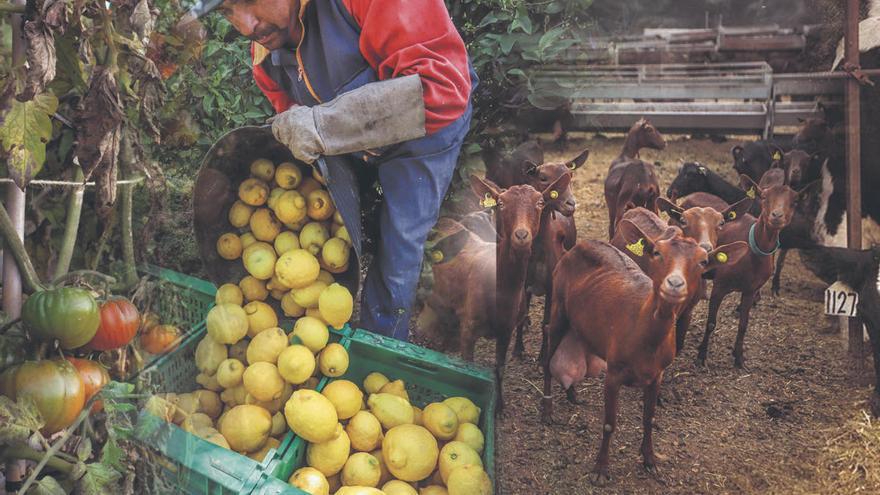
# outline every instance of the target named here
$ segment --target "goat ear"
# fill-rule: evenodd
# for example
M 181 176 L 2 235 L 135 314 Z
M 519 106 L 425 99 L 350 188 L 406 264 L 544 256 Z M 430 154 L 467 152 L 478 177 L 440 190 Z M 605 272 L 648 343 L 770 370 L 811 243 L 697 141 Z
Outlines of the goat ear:
M 566 165 L 569 169 L 573 171 L 580 167 L 586 162 L 588 158 L 590 153 L 590 149 L 586 149 L 580 154 L 572 160 L 566 163 Z
M 729 222 L 740 218 L 750 210 L 754 202 L 753 199 L 746 197 L 730 206 L 722 212 L 724 222 Z
M 480 205 L 485 208 L 493 207 L 497 203 L 497 199 L 501 192 L 495 184 L 490 181 L 481 178 L 475 175 L 470 175 L 471 188 L 474 193 L 480 200 Z
M 731 149 L 731 153 L 733 157 L 736 161 L 739 161 L 743 151 L 743 147 L 740 145 L 736 145 Z
M 720 246 L 708 253 L 708 263 L 704 270 L 708 272 L 722 265 L 731 265 L 736 263 L 744 256 L 748 253 L 750 249 L 748 244 L 742 240 Z
M 552 183 L 547 186 L 542 192 L 545 202 L 554 200 L 558 198 L 561 192 L 565 190 L 569 187 L 572 175 L 569 173 L 565 173 L 559 177 Z
M 677 205 L 668 199 L 664 197 L 658 197 L 655 201 L 655 207 L 658 211 L 662 212 L 666 212 L 672 220 L 676 222 L 680 222 L 682 212 L 684 211 Z
M 760 198 L 762 194 L 760 187 L 747 175 L 741 173 L 740 178 L 740 186 L 746 193 L 747 198 L 753 199 Z
M 649 255 L 654 251 L 654 240 L 648 236 L 635 224 L 629 220 L 623 219 L 617 225 L 617 230 L 626 244 L 625 249 L 635 256 L 640 258 L 644 256 Z
M 537 172 L 539 165 L 530 160 L 525 160 L 523 163 L 523 169 L 525 174 L 529 175 L 533 175 L 537 174 Z

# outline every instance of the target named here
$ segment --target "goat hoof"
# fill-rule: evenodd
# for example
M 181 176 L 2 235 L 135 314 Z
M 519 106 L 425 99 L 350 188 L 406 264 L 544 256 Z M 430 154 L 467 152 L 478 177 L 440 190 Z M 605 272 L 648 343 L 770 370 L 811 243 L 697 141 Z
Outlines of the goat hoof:
M 573 386 L 566 389 L 566 396 L 568 401 L 572 404 L 577 405 L 581 405 L 586 404 L 584 400 L 578 398 Z
M 779 297 L 780 295 L 780 287 L 776 286 L 772 286 L 774 287 L 771 287 L 771 293 L 773 297 Z
M 735 353 L 734 358 L 734 366 L 739 369 L 746 371 L 748 371 L 748 369 L 745 364 L 745 360 L 743 356 L 737 355 Z
M 698 356 L 695 361 L 695 366 L 698 368 L 704 369 L 705 370 L 707 368 L 706 363 L 706 356 L 704 355 L 698 355 Z
M 611 482 L 611 478 L 607 466 L 601 466 L 597 465 L 593 470 L 590 476 L 590 482 L 595 486 L 604 486 Z

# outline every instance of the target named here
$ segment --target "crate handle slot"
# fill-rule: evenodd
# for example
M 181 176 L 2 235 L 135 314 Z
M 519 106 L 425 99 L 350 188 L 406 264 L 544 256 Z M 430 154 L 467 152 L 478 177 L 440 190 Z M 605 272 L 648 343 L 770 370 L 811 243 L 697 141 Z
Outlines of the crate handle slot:
M 412 368 L 426 373 L 435 374 L 440 371 L 440 367 L 430 363 L 410 358 L 402 357 L 398 357 L 398 363 L 402 366 Z

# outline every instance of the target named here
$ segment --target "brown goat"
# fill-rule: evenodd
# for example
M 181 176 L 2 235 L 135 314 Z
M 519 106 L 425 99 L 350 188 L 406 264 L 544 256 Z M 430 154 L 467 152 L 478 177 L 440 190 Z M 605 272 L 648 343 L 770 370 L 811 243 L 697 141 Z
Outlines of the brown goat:
M 645 468 L 652 472 L 656 467 L 652 438 L 652 425 L 658 392 L 665 368 L 673 361 L 675 354 L 674 323 L 698 285 L 703 273 L 727 262 L 735 262 L 748 251 L 748 246 L 741 242 L 717 248 L 709 254 L 692 240 L 681 237 L 677 228 L 671 227 L 659 238 L 648 235 L 630 221 L 622 221 L 619 229 L 631 253 L 646 259 L 644 270 L 613 246 L 602 241 L 581 241 L 560 260 L 554 273 L 554 296 L 550 322 L 546 328 L 547 354 L 543 362 L 544 379 L 543 418 L 545 422 L 552 422 L 551 363 L 562 342 L 581 344 L 562 350 L 589 364 L 580 368 L 592 371 L 607 366 L 604 385 L 605 405 L 602 442 L 593 472 L 593 482 L 609 481 L 609 451 L 612 434 L 616 428 L 619 390 L 622 385 L 642 388 L 644 405 L 643 420 L 644 433 L 641 451 Z
M 626 159 L 635 159 L 639 158 L 639 151 L 643 148 L 649 148 L 659 150 L 665 149 L 666 143 L 664 136 L 644 117 L 635 122 L 628 132 L 623 145 L 621 153 L 618 157 L 612 164 L 618 161 L 623 161 Z

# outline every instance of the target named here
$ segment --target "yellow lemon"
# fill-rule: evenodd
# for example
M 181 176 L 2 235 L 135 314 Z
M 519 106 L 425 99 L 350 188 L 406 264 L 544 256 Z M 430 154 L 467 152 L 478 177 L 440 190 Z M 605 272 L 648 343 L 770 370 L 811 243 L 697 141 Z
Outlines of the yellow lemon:
M 318 222 L 309 222 L 302 227 L 299 237 L 301 248 L 308 251 L 315 256 L 319 255 L 324 244 L 329 239 L 329 234 L 325 226 Z
M 454 410 L 455 411 L 460 423 L 471 423 L 478 426 L 481 409 L 470 400 L 464 397 L 451 397 L 442 402 Z
M 340 225 L 344 225 L 344 222 L 341 215 L 339 211 L 338 210 L 333 213 L 332 220 L 334 224 Z
M 313 318 L 317 319 L 327 325 L 327 323 L 322 317 L 318 308 L 307 308 L 305 311 L 305 315 Z
M 273 212 L 275 211 L 280 197 L 285 191 L 283 188 L 277 187 L 272 189 L 267 200 L 266 204 Z
M 215 297 L 215 302 L 217 305 L 226 303 L 233 304 L 240 306 L 243 304 L 243 298 L 244 298 L 242 290 L 236 285 L 231 283 L 227 283 L 220 286 L 217 291 Z
M 317 443 L 325 442 L 336 437 L 341 429 L 337 430 L 338 418 L 335 408 L 329 399 L 315 391 L 302 389 L 294 392 L 285 405 L 284 413 L 289 426 L 295 433 L 310 442 Z
M 302 179 L 302 180 L 297 189 L 303 197 L 308 197 L 309 193 L 313 191 L 318 190 L 322 188 L 321 184 L 312 177 L 306 177 Z
M 218 431 L 218 432 L 210 434 L 204 437 L 205 440 L 226 449 L 231 449 L 230 445 L 223 435 Z
M 455 412 L 448 406 L 442 403 L 431 403 L 422 411 L 422 421 L 424 426 L 439 440 L 447 441 L 453 439 L 458 430 L 459 424 L 458 418 Z
M 216 374 L 218 382 L 224 389 L 232 388 L 241 384 L 245 367 L 241 361 L 237 359 L 230 359 L 228 358 L 219 364 Z
M 281 352 L 287 348 L 288 338 L 284 330 L 278 327 L 274 327 L 263 330 L 253 337 L 247 349 L 247 357 L 248 363 L 253 364 L 259 362 L 266 362 L 275 364 Z
M 284 380 L 277 368 L 274 364 L 266 362 L 257 362 L 249 365 L 245 370 L 243 374 L 243 383 L 247 392 L 259 401 L 268 402 L 278 399 L 282 394 L 284 387 Z
M 307 214 L 307 210 L 306 199 L 298 192 L 294 190 L 288 190 L 279 196 L 275 209 L 275 213 L 280 221 L 285 224 L 291 224 L 299 222 L 305 219 Z
M 483 464 L 479 454 L 464 442 L 453 441 L 448 443 L 441 449 L 439 459 L 439 470 L 444 483 L 448 483 L 448 477 L 452 470 L 458 467 L 470 464 L 478 465 L 482 468 Z
M 470 464 L 453 469 L 448 476 L 447 485 L 449 495 L 493 495 L 491 481 L 488 475 L 481 466 Z
M 344 226 L 340 226 L 333 234 L 334 238 L 340 239 L 346 243 L 350 248 L 352 245 L 352 241 L 349 234 L 348 229 Z
M 195 355 L 195 362 L 198 369 L 204 373 L 211 375 L 215 374 L 218 367 L 228 356 L 228 351 L 226 346 L 213 340 L 210 335 L 206 335 L 199 343 L 196 348 Z
M 249 225 L 252 233 L 257 240 L 267 242 L 272 242 L 278 236 L 282 229 L 282 224 L 276 219 L 268 208 L 258 208 L 252 215 L 249 221 Z
M 270 290 L 270 296 L 274 299 L 278 301 L 281 301 L 285 295 L 289 292 L 288 290 L 280 289 L 274 289 Z
M 330 486 L 327 479 L 323 473 L 312 467 L 303 467 L 294 472 L 288 480 L 289 484 L 311 495 L 329 495 Z
M 228 303 L 213 306 L 209 311 L 206 318 L 207 333 L 217 342 L 221 344 L 235 344 L 245 336 L 248 332 L 248 317 L 244 309 L 237 305 Z
M 419 495 L 449 495 L 445 487 L 438 485 L 430 485 L 420 489 Z
M 413 409 L 408 401 L 396 395 L 390 394 L 377 393 L 369 396 L 367 403 L 371 413 L 375 416 L 386 430 L 402 424 L 412 424 L 413 420 Z
M 317 308 L 320 295 L 328 285 L 324 282 L 316 280 L 306 287 L 291 290 L 294 301 L 298 305 L 307 309 L 310 308 Z
M 253 338 L 265 330 L 271 328 L 275 328 L 279 325 L 277 315 L 272 307 L 267 303 L 260 301 L 251 301 L 242 308 L 246 315 L 248 324 L 247 335 Z
M 324 282 L 328 285 L 332 284 L 336 281 L 335 280 L 333 276 L 330 272 L 327 271 L 322 269 L 319 273 L 317 280 L 323 281 Z
M 347 350 L 341 345 L 337 343 L 330 343 L 319 353 L 318 365 L 321 372 L 325 376 L 335 378 L 341 376 L 347 371 L 349 364 L 349 358 Z
M 393 479 L 393 475 L 388 470 L 384 460 L 381 449 L 377 449 L 371 452 L 370 452 L 379 462 L 381 474 L 379 485 L 384 484 Z
M 289 231 L 283 231 L 274 239 L 274 248 L 279 256 L 289 251 L 300 248 L 299 239 L 296 233 Z
M 278 356 L 277 364 L 279 371 L 286 381 L 294 385 L 298 385 L 306 382 L 314 372 L 316 368 L 316 361 L 313 354 L 307 347 L 300 345 L 291 345 L 284 349 Z
M 203 413 L 192 413 L 183 420 L 181 424 L 181 429 L 190 433 L 195 434 L 196 429 L 213 426 L 213 421 L 209 416 Z
M 409 483 L 399 480 L 392 480 L 382 485 L 382 490 L 387 495 L 419 495 L 415 488 L 412 487 Z
M 347 265 L 349 261 L 350 245 L 344 240 L 338 237 L 333 237 L 325 242 L 322 247 L 321 254 L 322 259 L 327 267 L 334 271 L 338 270 Z
M 387 383 L 379 390 L 379 393 L 387 393 L 397 395 L 409 401 L 409 397 L 406 391 L 404 382 L 401 380 L 395 380 L 395 381 Z
M 272 180 L 275 174 L 275 169 L 274 165 L 269 159 L 260 158 L 253 161 L 250 165 L 250 172 L 252 176 L 266 182 L 268 182 Z
M 363 394 L 356 384 L 347 380 L 334 380 L 325 386 L 321 394 L 328 398 L 335 408 L 339 419 L 344 420 L 351 418 L 360 410 L 363 403 Z M 373 449 L 363 449 L 367 451 Z
M 277 167 L 275 173 L 275 181 L 278 186 L 285 189 L 293 189 L 297 188 L 302 180 L 302 173 L 299 167 L 292 163 L 288 162 L 284 162 Z
M 294 249 L 283 254 L 279 257 L 275 266 L 275 274 L 281 283 L 292 289 L 296 289 L 306 287 L 316 280 L 320 271 L 320 265 L 314 255 L 303 249 Z
M 329 219 L 335 211 L 335 207 L 328 191 L 323 189 L 319 189 L 310 192 L 307 196 L 307 215 L 314 220 L 321 221 Z
M 287 425 L 286 420 L 283 413 L 280 410 L 274 414 L 272 418 L 272 425 L 270 433 L 270 436 L 277 437 L 285 433 L 288 429 Z
M 257 240 L 251 232 L 245 232 L 239 236 L 243 249 L 245 249 L 251 245 L 257 242 Z
M 387 495 L 380 490 L 374 487 L 358 486 L 343 486 L 333 494 L 335 495 Z
M 363 382 L 364 390 L 369 394 L 379 393 L 379 391 L 385 384 L 389 383 L 389 379 L 381 373 L 377 372 L 370 372 L 366 377 Z
M 268 411 L 260 407 L 251 405 L 238 405 L 229 410 L 220 423 L 220 431 L 233 450 L 246 453 L 258 450 L 266 443 L 271 426 L 271 416 Z
M 392 428 L 386 433 L 382 445 L 382 450 L 385 463 L 389 471 L 397 478 L 404 481 L 419 481 L 429 476 L 434 470 L 437 465 L 439 453 L 437 441 L 428 430 L 420 426 L 409 424 L 404 424 Z
M 245 397 L 244 404 L 257 405 L 267 410 L 270 414 L 274 415 L 280 411 L 284 403 L 282 399 L 284 396 L 284 391 L 279 398 L 268 401 L 259 401 L 250 394 L 248 392 Z M 289 386 L 287 383 L 285 386 Z
M 293 222 L 285 223 L 285 227 L 294 232 L 298 234 L 309 220 L 307 217 L 297 222 Z
M 281 301 L 281 308 L 285 316 L 290 317 L 297 318 L 303 316 L 305 313 L 305 309 L 295 303 L 292 292 L 288 291 L 282 296 Z
M 382 433 L 381 425 L 376 417 L 371 413 L 367 411 L 358 411 L 350 420 L 345 428 L 350 438 L 352 449 L 364 452 L 370 452 L 376 449 L 380 444 Z
M 239 236 L 233 233 L 225 233 L 218 238 L 216 246 L 218 254 L 225 260 L 235 260 L 241 256 L 243 249 Z
M 307 449 L 307 465 L 315 468 L 322 472 L 325 476 L 331 476 L 340 472 L 344 466 L 348 458 L 350 450 L 350 443 L 347 435 L 340 424 L 337 423 L 332 438 L 327 441 L 319 443 L 310 443 Z
M 378 460 L 370 454 L 365 452 L 359 452 L 350 456 L 346 462 L 341 472 L 341 480 L 344 486 L 352 486 L 375 487 L 378 483 L 380 479 L 381 473 Z
M 276 448 L 280 445 L 279 440 L 269 437 L 264 445 L 258 450 L 254 452 L 247 454 L 248 457 L 258 462 L 262 462 L 268 454 L 271 449 Z
M 329 339 L 329 331 L 326 325 L 320 320 L 313 317 L 305 316 L 297 319 L 290 335 L 290 339 L 291 343 L 298 343 L 305 346 L 314 353 L 321 351 L 326 346 Z
M 233 227 L 242 228 L 249 224 L 249 220 L 255 208 L 237 199 L 233 204 L 230 209 L 228 216 L 228 220 Z
M 337 283 L 333 283 L 321 292 L 318 299 L 318 308 L 323 320 L 338 330 L 343 328 L 345 324 L 350 320 L 353 312 L 353 297 L 350 291 L 345 287 Z
M 217 419 L 222 411 L 222 404 L 219 397 L 219 394 L 214 391 L 208 390 L 196 390 L 191 394 L 198 400 L 198 411 L 206 414 L 213 419 Z
M 453 440 L 465 443 L 473 449 L 479 454 L 482 454 L 484 447 L 484 436 L 480 429 L 475 425 L 471 423 L 461 423 Z
M 414 416 L 413 423 L 414 424 L 421 426 L 425 426 L 423 422 L 422 415 L 422 411 L 419 407 L 413 406 L 413 412 Z
M 266 203 L 270 191 L 266 183 L 258 179 L 250 178 L 241 183 L 238 191 L 239 199 L 246 204 L 252 206 L 260 206 Z
M 268 296 L 268 292 L 265 282 L 249 275 L 242 279 L 239 283 L 239 287 L 241 290 L 245 300 L 250 301 L 264 301 Z
M 245 268 L 250 275 L 260 280 L 268 280 L 272 277 L 276 262 L 277 257 L 273 247 L 269 244 L 264 242 L 257 242 L 245 248 L 242 257 Z
M 204 373 L 201 373 L 196 376 L 196 382 L 204 387 L 205 389 L 218 392 L 222 390 L 222 388 L 219 384 L 216 379 L 216 375 L 208 375 Z

